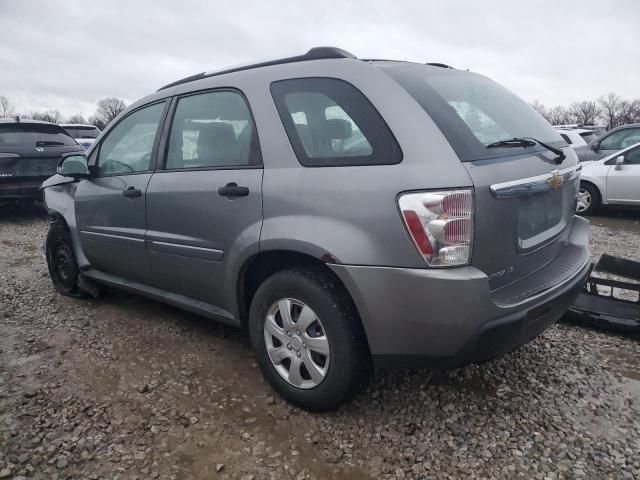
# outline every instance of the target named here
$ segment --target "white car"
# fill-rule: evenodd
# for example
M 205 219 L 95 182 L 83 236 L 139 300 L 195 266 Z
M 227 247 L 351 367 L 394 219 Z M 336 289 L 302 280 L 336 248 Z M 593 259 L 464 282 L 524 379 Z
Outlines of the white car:
M 578 213 L 587 215 L 592 213 L 601 205 L 633 205 L 640 206 L 640 142 L 601 159 L 582 163 L 582 171 L 576 209 Z
M 563 139 L 573 148 L 586 145 L 596 138 L 597 136 L 594 131 L 589 129 L 575 128 L 560 128 L 556 127 L 556 129 Z
M 75 139 L 77 143 L 81 145 L 86 150 L 90 147 L 101 132 L 96 126 L 88 124 L 62 124 L 61 127 L 65 129 L 69 135 Z

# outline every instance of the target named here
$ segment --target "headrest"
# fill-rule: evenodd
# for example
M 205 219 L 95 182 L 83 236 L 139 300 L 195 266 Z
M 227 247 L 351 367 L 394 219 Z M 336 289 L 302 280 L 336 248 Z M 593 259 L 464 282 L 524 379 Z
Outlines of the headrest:
M 327 119 L 325 129 L 327 138 L 332 139 L 346 139 L 351 138 L 352 134 L 352 127 L 350 122 L 346 120 L 342 119 Z
M 222 122 L 215 122 L 211 123 L 202 123 L 199 127 L 198 143 L 202 142 L 213 145 L 216 145 L 221 148 L 232 145 L 235 145 L 236 139 L 234 130 L 232 125 Z

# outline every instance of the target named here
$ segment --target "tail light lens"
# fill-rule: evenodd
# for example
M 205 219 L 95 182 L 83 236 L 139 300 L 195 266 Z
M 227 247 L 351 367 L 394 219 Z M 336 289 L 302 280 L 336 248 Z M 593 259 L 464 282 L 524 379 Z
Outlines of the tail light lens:
M 473 236 L 473 190 L 451 190 L 447 191 L 411 193 L 401 195 L 398 200 L 400 210 L 409 234 L 418 250 L 430 266 L 438 267 L 459 266 L 469 264 L 471 257 L 471 247 Z

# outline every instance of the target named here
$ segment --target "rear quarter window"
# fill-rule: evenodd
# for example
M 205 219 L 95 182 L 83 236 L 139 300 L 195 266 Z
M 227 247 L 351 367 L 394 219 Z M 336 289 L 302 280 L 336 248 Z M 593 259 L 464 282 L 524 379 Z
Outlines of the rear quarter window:
M 402 161 L 402 151 L 389 128 L 379 113 L 365 96 L 354 86 L 344 81 L 330 78 L 306 78 L 279 81 L 271 84 L 271 91 L 280 117 L 298 160 L 303 166 L 316 167 L 396 164 Z

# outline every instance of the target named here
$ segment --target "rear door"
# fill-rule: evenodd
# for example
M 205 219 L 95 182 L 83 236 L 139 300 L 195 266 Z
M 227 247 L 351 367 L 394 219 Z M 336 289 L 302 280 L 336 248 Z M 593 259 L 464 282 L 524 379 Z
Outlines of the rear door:
M 145 209 L 146 191 L 152 173 L 159 137 L 159 132 L 165 115 L 167 102 L 160 102 L 136 110 L 126 116 L 105 135 L 98 148 L 97 164 L 92 167 L 92 176 L 78 183 L 75 196 L 77 221 L 82 248 L 91 265 L 98 270 L 143 283 L 151 283 L 151 275 L 144 240 L 147 226 Z
M 56 168 L 63 154 L 76 151 L 82 151 L 81 147 L 60 127 L 56 125 L 43 123 L 33 123 L 25 122 L 0 124 L 0 188 L 14 188 L 23 187 L 38 188 L 43 181 L 56 173 Z
M 610 165 L 607 177 L 607 195 L 609 203 L 621 204 L 640 205 L 640 147 L 637 147 L 624 153 L 624 163 L 620 166 L 615 166 L 615 158 L 606 163 Z
M 176 99 L 165 134 L 165 157 L 150 182 L 147 192 L 147 244 L 155 286 L 224 308 L 224 289 L 236 287 L 225 282 L 225 267 L 249 248 L 257 249 L 262 219 L 262 165 L 256 129 L 248 104 L 243 95 L 238 91 L 225 89 L 183 96 Z

